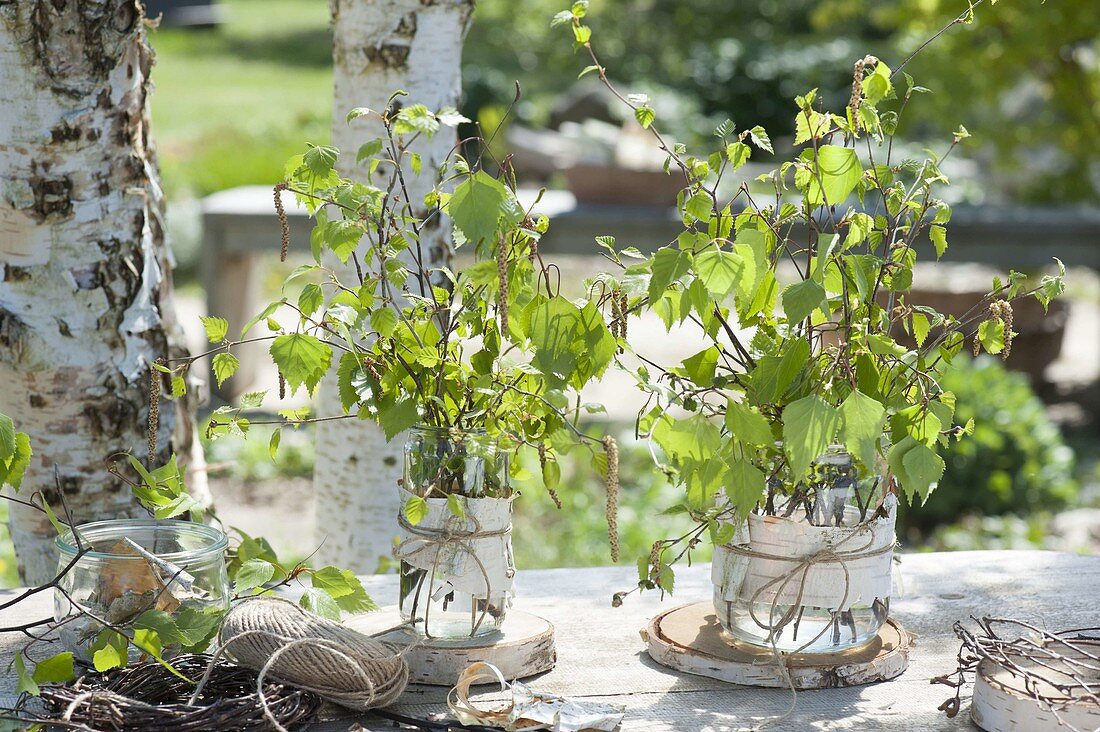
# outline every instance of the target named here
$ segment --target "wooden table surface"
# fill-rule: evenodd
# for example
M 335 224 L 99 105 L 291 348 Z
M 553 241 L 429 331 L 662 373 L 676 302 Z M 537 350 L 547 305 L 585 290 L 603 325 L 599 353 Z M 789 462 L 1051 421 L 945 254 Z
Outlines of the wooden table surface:
M 1051 630 L 1100 625 L 1100 558 L 1031 550 L 906 554 L 897 568 L 891 615 L 916 635 L 908 670 L 896 680 L 871 686 L 799 692 L 793 714 L 768 729 L 787 730 L 975 730 L 968 720 L 968 705 L 951 721 L 935 708 L 952 693 L 947 687 L 929 685 L 929 679 L 953 670 L 958 643 L 951 629 L 954 621 L 985 615 L 1018 618 Z M 633 567 L 521 571 L 518 577 L 516 606 L 551 620 L 557 628 L 558 665 L 553 671 L 528 682 L 537 690 L 627 705 L 622 730 L 745 730 L 786 711 L 791 701 L 790 691 L 747 688 L 671 671 L 649 660 L 639 633 L 649 617 L 666 608 L 711 597 L 708 564 L 677 571 L 676 595 L 661 601 L 657 593 L 630 596 L 621 608 L 611 608 L 611 593 L 631 588 L 637 573 Z M 420 717 L 445 710 L 445 688 L 410 687 L 394 710 Z M 40 597 L 4 612 L 0 624 L 8 625 L 50 614 L 50 597 Z M 396 576 L 365 577 L 366 590 L 383 606 L 396 603 Z M 313 728 L 325 732 L 348 729 L 356 717 L 338 717 Z M 22 641 L 15 634 L 0 637 L 5 664 Z M 10 675 L 0 678 L 0 705 L 12 702 L 14 682 Z M 368 730 L 395 729 L 384 721 L 359 718 Z M 0 602 L 14 593 L 0 590 Z

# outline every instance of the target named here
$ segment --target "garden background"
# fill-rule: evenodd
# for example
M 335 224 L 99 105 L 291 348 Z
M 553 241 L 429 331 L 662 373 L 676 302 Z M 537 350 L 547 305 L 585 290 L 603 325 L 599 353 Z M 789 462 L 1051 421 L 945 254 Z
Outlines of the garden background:
M 223 0 L 216 6 L 221 22 L 211 28 L 162 27 L 149 33 L 156 55 L 152 123 L 169 210 L 169 237 L 175 255 L 178 304 L 194 350 L 204 342 L 198 316 L 206 311 L 201 281 L 202 197 L 247 184 L 272 185 L 283 177 L 283 162 L 309 143 L 328 143 L 332 116 L 331 34 L 326 0 Z M 852 61 L 868 47 L 882 59 L 899 59 L 966 5 L 944 0 L 851 0 L 722 2 L 718 0 L 593 0 L 591 14 L 600 19 L 603 53 L 617 82 L 650 95 L 675 136 L 683 140 L 726 119 L 765 126 L 780 146 L 793 135 L 794 95 L 815 85 L 831 106 L 842 106 L 849 92 Z M 934 90 L 919 106 L 906 138 L 943 139 L 961 122 L 974 135 L 950 169 L 952 204 L 1037 206 L 1049 212 L 1093 212 L 1100 200 L 1100 8 L 1088 0 L 1055 3 L 1000 3 L 982 10 L 982 23 L 954 30 L 908 67 L 918 83 Z M 1096 552 L 1100 547 L 1100 312 L 1099 241 L 1092 241 L 1093 260 L 1073 261 L 1067 281 L 1070 306 L 1060 357 L 1037 379 L 1008 371 L 991 358 L 960 366 L 949 377 L 958 397 L 958 421 L 976 417 L 977 434 L 950 448 L 945 479 L 930 510 L 909 512 L 900 534 L 907 549 L 1042 548 Z M 547 26 L 560 3 L 549 0 L 479 0 L 464 54 L 464 114 L 479 123 L 502 153 L 513 152 L 512 143 L 551 128 L 599 138 L 622 123 L 607 112 L 594 80 L 575 81 L 582 64 Z M 274 464 L 261 434 L 207 445 L 212 488 L 222 519 L 251 533 L 261 530 L 287 558 L 301 557 L 312 551 L 312 434 L 307 429 L 286 434 Z M 520 487 L 526 497 L 517 511 L 516 554 L 521 567 L 597 565 L 607 563 L 602 485 L 587 479 L 585 466 L 565 465 L 567 511 L 557 512 L 535 477 Z M 609 421 L 623 442 L 621 538 L 625 557 L 643 555 L 652 539 L 644 520 L 676 494 L 654 467 L 646 445 L 631 438 L 629 380 L 619 375 L 600 385 L 599 401 L 618 406 L 592 419 Z M 590 254 L 557 254 L 570 283 L 600 269 L 593 242 Z M 271 256 L 261 260 L 266 285 L 273 293 L 295 262 L 278 263 L 278 241 L 271 241 Z M 0 534 L 0 580 L 7 587 L 17 582 L 9 542 Z M 561 173 L 536 171 L 528 183 L 565 189 Z M 274 368 L 257 376 L 261 389 L 275 385 Z M 524 96 L 507 116 L 518 79 Z M 692 352 L 667 336 L 669 353 Z M 662 325 L 652 322 L 653 338 L 666 338 Z

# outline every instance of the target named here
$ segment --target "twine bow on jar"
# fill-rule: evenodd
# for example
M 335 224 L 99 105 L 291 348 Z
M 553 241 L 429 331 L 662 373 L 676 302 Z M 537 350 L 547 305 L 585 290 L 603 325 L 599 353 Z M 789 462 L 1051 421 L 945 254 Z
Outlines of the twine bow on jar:
M 413 525 L 402 511 L 397 522 L 407 536 L 393 548 L 393 558 L 429 572 L 429 587 L 434 587 L 437 579 L 455 586 L 467 575 L 464 558 L 461 566 L 456 567 L 455 559 L 459 553 L 473 560 L 483 588 L 459 587 L 464 591 L 487 600 L 471 627 L 470 635 L 475 635 L 489 613 L 489 599 L 494 596 L 494 585 L 498 591 L 508 591 L 509 587 L 500 588 L 501 580 L 510 581 L 516 571 L 507 563 L 494 562 L 489 566 L 479 552 L 479 543 L 483 552 L 485 540 L 510 537 L 511 531 L 510 521 L 498 529 L 484 529 L 468 499 L 463 517 L 452 513 L 445 517 L 441 523 L 434 525 L 426 521 Z M 424 634 L 430 639 L 428 618 L 431 608 L 431 602 L 425 604 L 424 619 Z M 510 499 L 474 499 L 494 501 L 510 501 Z
M 802 605 L 807 577 L 814 567 L 823 564 L 839 564 L 844 574 L 843 593 L 837 607 L 842 609 L 848 603 L 851 587 L 851 573 L 847 563 L 884 555 L 893 551 L 895 542 L 888 542 L 884 546 L 872 548 L 876 538 L 871 530 L 865 530 L 868 540 L 858 549 L 842 550 L 841 546 L 865 532 L 853 532 L 839 541 L 825 546 L 811 554 L 800 557 L 785 556 L 759 551 L 746 544 L 728 544 L 723 547 L 729 552 L 746 558 L 781 562 L 793 564 L 791 569 L 771 579 L 755 590 L 749 599 L 751 617 L 761 628 L 768 630 L 770 635 L 790 623 Z M 780 617 L 776 618 L 781 599 L 788 586 L 796 579 L 798 583 L 795 597 L 788 604 L 788 609 Z M 764 594 L 772 591 L 769 607 L 768 623 L 764 624 L 756 615 L 754 608 Z M 822 630 L 805 644 L 800 651 L 816 642 L 826 630 Z

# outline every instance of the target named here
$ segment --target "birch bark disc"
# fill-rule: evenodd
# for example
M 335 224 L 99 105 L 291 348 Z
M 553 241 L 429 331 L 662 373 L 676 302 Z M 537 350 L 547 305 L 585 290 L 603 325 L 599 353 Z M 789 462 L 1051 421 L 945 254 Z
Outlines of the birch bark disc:
M 552 669 L 556 663 L 556 651 L 553 624 L 536 615 L 512 609 L 507 614 L 500 630 L 477 638 L 450 641 L 424 640 L 405 629 L 397 628 L 379 635 L 380 639 L 405 645 L 421 640 L 406 655 L 410 670 L 410 683 L 446 686 L 453 686 L 463 671 L 472 663 L 485 662 L 496 666 L 507 680 L 527 678 Z M 398 615 L 397 608 L 389 608 L 350 619 L 347 624 L 364 633 L 373 634 L 387 628 Z
M 148 123 L 147 103 L 153 54 L 145 41 L 144 17 L 136 0 L 104 0 L 92 2 L 18 0 L 0 3 L 0 200 L 0 409 L 31 437 L 34 456 L 21 493 L 41 491 L 55 508 L 59 503 L 52 468 L 59 468 L 61 489 L 76 522 L 141 514 L 127 486 L 106 471 L 106 457 L 127 450 L 145 460 L 151 361 L 183 354 L 171 297 L 171 256 L 165 245 L 164 205 Z M 9 523 L 24 582 L 38 583 L 53 577 L 57 561 L 51 525 L 42 514 L 13 504 Z M 175 452 L 185 463 L 194 444 L 190 402 L 163 399 L 159 411 L 158 465 Z M 191 492 L 205 498 L 205 475 L 191 480 Z
M 335 72 L 333 144 L 342 152 L 337 164 L 341 175 L 365 175 L 365 167 L 354 164 L 359 145 L 385 135 L 380 124 L 360 118 L 346 125 L 346 113 L 357 106 L 381 110 L 392 93 L 401 88 L 409 93 L 402 103 L 423 104 L 434 111 L 446 106 L 457 107 L 461 93 L 460 76 L 461 50 L 474 0 L 334 0 L 334 68 Z M 375 572 L 389 560 L 397 529 L 399 502 L 397 483 L 402 471 L 402 435 L 387 443 L 383 431 L 373 423 L 354 420 L 336 420 L 317 424 L 315 486 L 319 552 L 317 561 L 339 565 L 361 573 Z M 437 181 L 434 172 L 451 151 L 457 138 L 445 128 L 429 141 L 422 137 L 410 148 L 421 155 L 423 174 L 417 177 L 405 169 L 411 202 L 418 206 Z M 450 255 L 450 222 L 436 217 L 437 226 L 427 228 L 421 235 L 426 267 L 445 265 Z M 327 415 L 342 413 L 334 371 L 321 383 L 317 412 Z
M 667 611 L 653 618 L 642 634 L 652 660 L 676 670 L 743 685 L 776 688 L 789 686 L 770 650 L 752 646 L 724 637 L 710 602 L 700 602 Z M 902 674 L 908 666 L 910 634 L 891 618 L 880 630 L 877 638 L 864 646 L 833 654 L 783 654 L 795 687 L 800 690 L 854 686 L 892 679 Z

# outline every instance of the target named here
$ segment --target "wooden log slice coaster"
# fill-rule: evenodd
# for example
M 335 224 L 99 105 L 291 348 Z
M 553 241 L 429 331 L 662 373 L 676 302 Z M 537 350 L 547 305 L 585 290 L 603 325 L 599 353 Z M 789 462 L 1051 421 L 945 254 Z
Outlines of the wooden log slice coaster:
M 652 660 L 676 670 L 749 686 L 778 688 L 788 686 L 771 650 L 743 643 L 723 633 L 710 602 L 700 602 L 667 611 L 653 618 L 642 634 Z M 832 654 L 782 654 L 795 687 L 800 690 L 855 686 L 893 679 L 903 673 L 908 665 L 910 635 L 891 618 L 880 630 L 877 637 L 864 646 Z
M 462 672 L 473 662 L 485 662 L 496 666 L 507 680 L 527 678 L 550 670 L 556 665 L 556 650 L 554 638 L 554 626 L 547 620 L 535 615 L 513 609 L 508 611 L 502 629 L 480 637 L 447 641 L 432 639 L 424 640 L 406 655 L 410 670 L 410 683 L 445 686 L 453 686 Z M 348 624 L 361 632 L 373 634 L 391 627 L 398 616 L 396 609 L 389 609 L 349 619 Z M 376 637 L 406 646 L 418 640 L 419 636 L 407 629 L 392 629 Z
M 1025 689 L 1025 679 L 986 657 L 979 663 L 975 677 L 971 709 L 972 721 L 987 732 L 1022 732 L 1026 730 L 1100 730 L 1100 705 L 1080 683 L 1074 682 L 1072 674 L 1093 689 L 1100 685 L 1100 673 L 1086 668 L 1097 664 L 1091 659 L 1100 653 L 1100 643 L 1078 642 L 1079 647 L 1087 648 L 1092 657 L 1064 648 L 1057 648 L 1060 654 L 1084 664 L 1073 669 L 1064 662 L 1051 658 L 1042 659 L 1046 667 L 1040 667 L 1036 661 L 1014 659 L 1030 670 L 1064 686 L 1060 689 L 1047 682 L 1038 682 L 1031 690 Z M 1040 705 L 1031 692 L 1036 692 L 1053 704 L 1058 711 L 1056 716 L 1048 704 Z

